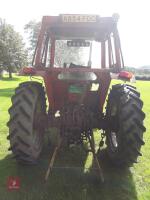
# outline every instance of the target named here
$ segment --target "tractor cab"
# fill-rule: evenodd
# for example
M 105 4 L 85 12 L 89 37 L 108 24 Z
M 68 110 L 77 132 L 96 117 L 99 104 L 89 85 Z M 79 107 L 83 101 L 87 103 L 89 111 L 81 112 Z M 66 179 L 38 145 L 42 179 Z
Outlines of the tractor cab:
M 67 14 L 63 15 L 57 16 L 52 17 L 44 16 L 41 27 L 41 32 L 40 30 L 38 41 L 33 60 L 33 66 L 38 67 L 43 67 L 47 66 L 53 67 L 57 66 L 57 67 L 69 67 L 68 63 L 64 60 L 63 66 L 58 66 L 55 64 L 55 58 L 59 56 L 62 60 L 61 50 L 58 56 L 58 48 L 61 48 L 62 43 L 67 52 L 67 47 L 73 51 L 77 53 L 75 49 L 82 50 L 81 54 L 84 48 L 84 57 L 88 56 L 88 61 L 82 63 L 73 63 L 82 67 L 82 65 L 89 67 L 96 68 L 111 68 L 116 67 L 118 70 L 123 67 L 123 59 L 121 49 L 119 36 L 117 28 L 118 15 L 116 13 L 111 17 L 101 17 L 97 15 L 72 15 Z M 91 55 L 92 57 L 92 48 L 94 44 L 97 52 L 96 55 L 99 59 L 99 66 L 92 66 Z
M 110 72 L 120 72 L 124 65 L 119 36 L 117 28 L 118 15 L 116 13 L 111 17 L 101 17 L 97 15 L 84 15 L 65 14 L 57 16 L 45 16 L 42 21 L 41 28 L 39 33 L 38 40 L 34 55 L 32 64 L 33 68 L 29 69 L 23 69 L 23 73 L 26 74 L 34 75 L 43 77 L 51 109 L 54 110 L 60 110 L 66 102 L 76 101 L 84 104 L 87 99 L 91 99 L 90 102 L 98 102 L 94 107 L 98 106 L 100 110 L 102 110 L 109 86 L 111 81 Z M 97 91 L 93 92 L 92 89 L 95 83 L 99 86 Z M 83 91 L 75 93 L 70 91 Z M 73 90 L 69 88 L 80 88 Z M 95 60 L 97 60 L 97 64 L 94 64 Z

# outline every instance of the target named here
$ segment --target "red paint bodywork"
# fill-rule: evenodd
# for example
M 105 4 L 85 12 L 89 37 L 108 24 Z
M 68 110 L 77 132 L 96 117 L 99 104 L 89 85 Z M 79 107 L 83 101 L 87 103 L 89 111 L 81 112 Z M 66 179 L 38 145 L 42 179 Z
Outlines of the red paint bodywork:
M 99 95 L 99 108 L 102 112 L 103 108 L 107 93 L 110 83 L 111 80 L 110 73 L 108 70 L 98 69 L 85 69 L 83 68 L 79 69 L 75 69 L 55 68 L 45 68 L 41 70 L 39 67 L 36 72 L 35 76 L 42 76 L 44 80 L 46 88 L 47 96 L 48 96 L 49 106 L 51 110 L 60 110 L 63 106 L 69 100 L 69 96 L 68 87 L 71 85 L 69 84 L 78 83 L 85 85 L 95 83 L 99 83 L 100 86 L 98 91 Z M 69 80 L 60 80 L 58 79 L 58 75 L 62 72 L 78 72 L 80 69 L 80 72 L 93 72 L 96 74 L 97 78 L 95 81 L 87 81 Z M 88 90 L 85 99 L 89 98 L 92 93 L 92 91 Z M 72 97 L 73 99 L 73 94 Z
M 44 80 L 45 85 L 48 99 L 49 103 L 49 109 L 53 111 L 60 110 L 66 103 L 71 102 L 77 101 L 80 99 L 80 95 L 78 94 L 69 93 L 69 86 L 72 84 L 79 83 L 84 86 L 85 85 L 87 86 L 82 103 L 86 104 L 90 99 L 94 98 L 98 98 L 99 103 L 98 108 L 101 111 L 103 111 L 103 107 L 107 94 L 108 89 L 111 81 L 110 73 L 110 69 L 119 72 L 123 66 L 123 61 L 119 36 L 117 28 L 117 22 L 115 18 L 111 17 L 101 17 L 97 16 L 97 22 L 93 23 L 61 23 L 61 16 L 44 16 L 42 22 L 41 29 L 39 35 L 37 45 L 34 56 L 33 61 L 33 66 L 36 68 L 34 76 L 42 76 Z M 61 37 L 66 39 L 71 37 L 79 38 L 81 37 L 86 39 L 99 41 L 101 44 L 101 68 L 92 69 L 89 67 L 66 68 L 54 67 L 55 47 L 55 42 L 58 38 L 61 39 Z M 58 75 L 62 72 L 73 72 L 71 73 L 79 72 L 83 73 L 89 72 L 93 72 L 97 77 L 97 79 L 93 81 L 77 80 L 59 80 Z M 99 83 L 99 90 L 93 93 L 90 89 L 92 83 Z M 50 62 L 49 67 L 46 67 L 47 54 L 50 53 Z M 110 67 L 106 68 L 106 50 L 108 50 L 108 60 L 109 66 Z M 48 41 L 51 44 L 49 52 L 48 51 Z M 111 39 L 113 33 L 113 41 Z M 26 74 L 22 72 L 22 76 Z

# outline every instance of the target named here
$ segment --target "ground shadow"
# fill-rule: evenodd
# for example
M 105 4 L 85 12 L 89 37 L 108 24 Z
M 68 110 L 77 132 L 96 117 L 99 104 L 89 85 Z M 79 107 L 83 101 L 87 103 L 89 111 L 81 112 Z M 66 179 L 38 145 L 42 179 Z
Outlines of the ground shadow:
M 99 193 L 102 199 L 107 200 L 105 199 L 116 200 L 137 200 L 137 194 L 134 181 L 130 169 L 126 168 L 123 169 L 117 168 L 113 166 L 109 158 L 105 149 L 103 149 L 99 154 L 99 160 L 104 176 L 105 180 L 103 184 L 99 182 L 99 177 L 98 170 L 93 170 L 92 167 L 95 169 L 96 166 L 94 160 L 93 163 L 94 163 L 90 170 L 89 174 L 92 175 L 92 174 L 94 175 L 89 177 L 91 177 L 90 186 L 92 183 L 92 187 L 88 187 L 87 195 L 89 199 L 99 199 L 98 196 L 93 195 Z
M 48 200 L 46 199 L 55 200 L 100 200 L 98 199 L 107 200 L 137 200 L 136 191 L 134 183 L 131 172 L 128 170 L 124 170 L 112 168 L 106 156 L 104 150 L 100 155 L 100 163 L 101 163 L 105 178 L 105 182 L 103 183 L 100 182 L 95 170 L 90 170 L 89 172 L 85 172 L 84 168 L 85 162 L 87 158 L 87 154 L 82 148 L 78 147 L 70 149 L 66 148 L 67 147 L 62 148 L 58 154 L 55 164 L 55 166 L 47 182 L 44 181 L 44 178 L 48 163 L 52 153 L 53 145 L 49 146 L 47 145 L 44 149 L 42 156 L 37 166 L 26 166 L 18 165 L 15 160 L 11 159 L 11 155 L 6 156 L 0 163 L 1 178 L 0 183 L 1 184 L 0 191 L 0 196 L 2 196 L 4 200 L 7 199 L 15 200 L 26 199 L 30 200 L 32 199 L 43 200 L 41 199 Z M 21 186 L 20 190 L 11 192 L 7 190 L 6 185 L 6 181 L 9 176 L 16 176 L 20 177 L 21 181 Z

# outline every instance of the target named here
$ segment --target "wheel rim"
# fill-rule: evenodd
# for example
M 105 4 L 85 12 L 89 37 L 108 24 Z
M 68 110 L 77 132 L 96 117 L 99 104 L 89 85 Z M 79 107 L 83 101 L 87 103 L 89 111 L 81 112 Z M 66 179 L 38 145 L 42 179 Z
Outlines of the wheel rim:
M 110 125 L 111 123 L 109 133 L 109 137 L 111 149 L 114 153 L 118 148 L 118 133 L 117 135 L 118 129 L 118 122 L 117 124 L 118 120 L 118 114 L 117 116 L 118 111 L 118 107 L 116 103 L 112 103 L 109 115 L 110 115 L 111 120 Z
M 41 130 L 42 132 L 42 127 L 39 125 L 41 125 L 40 121 L 40 117 L 42 114 L 42 107 L 40 99 L 38 97 L 35 107 L 34 115 L 33 130 L 33 146 L 35 149 L 40 151 L 39 147 L 41 146 L 42 139 L 42 135 Z
M 111 148 L 114 153 L 116 151 L 118 147 L 118 143 L 117 136 L 115 132 L 111 132 L 110 135 Z

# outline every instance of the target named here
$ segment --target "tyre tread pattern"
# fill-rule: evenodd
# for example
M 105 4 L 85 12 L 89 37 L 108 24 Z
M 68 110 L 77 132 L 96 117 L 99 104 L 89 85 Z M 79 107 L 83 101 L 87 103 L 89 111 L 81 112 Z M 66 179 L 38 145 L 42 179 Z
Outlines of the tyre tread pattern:
M 42 103 L 42 109 L 44 114 L 46 114 L 46 102 L 44 88 L 41 83 L 31 81 L 22 83 L 16 88 L 15 93 L 12 97 L 12 105 L 9 109 L 8 111 L 10 116 L 10 119 L 7 125 L 9 129 L 9 134 L 7 137 L 8 140 L 10 140 L 10 146 L 9 150 L 11 150 L 16 160 L 24 164 L 35 164 L 38 158 L 41 151 L 41 146 L 39 146 L 39 148 L 37 152 L 36 153 L 33 147 L 32 149 L 32 128 L 34 119 L 34 107 L 36 102 L 38 98 L 40 98 Z
M 108 134 L 107 137 L 106 141 L 107 145 L 107 151 L 110 158 L 115 165 L 125 167 L 129 167 L 133 165 L 133 164 L 137 162 L 137 158 L 142 155 L 140 152 L 141 146 L 145 144 L 143 140 L 143 134 L 146 130 L 143 124 L 143 119 L 144 121 L 145 115 L 143 111 L 142 112 L 143 103 L 141 99 L 140 98 L 140 93 L 136 91 L 136 88 L 132 86 L 124 84 L 120 84 L 113 86 L 111 91 L 108 97 L 108 105 L 106 109 L 106 117 L 109 112 L 110 107 L 112 101 L 116 101 L 119 106 L 119 114 L 118 114 L 120 126 L 119 131 L 120 136 L 119 137 L 119 141 L 118 148 L 116 152 L 113 152 L 110 147 L 109 138 Z

